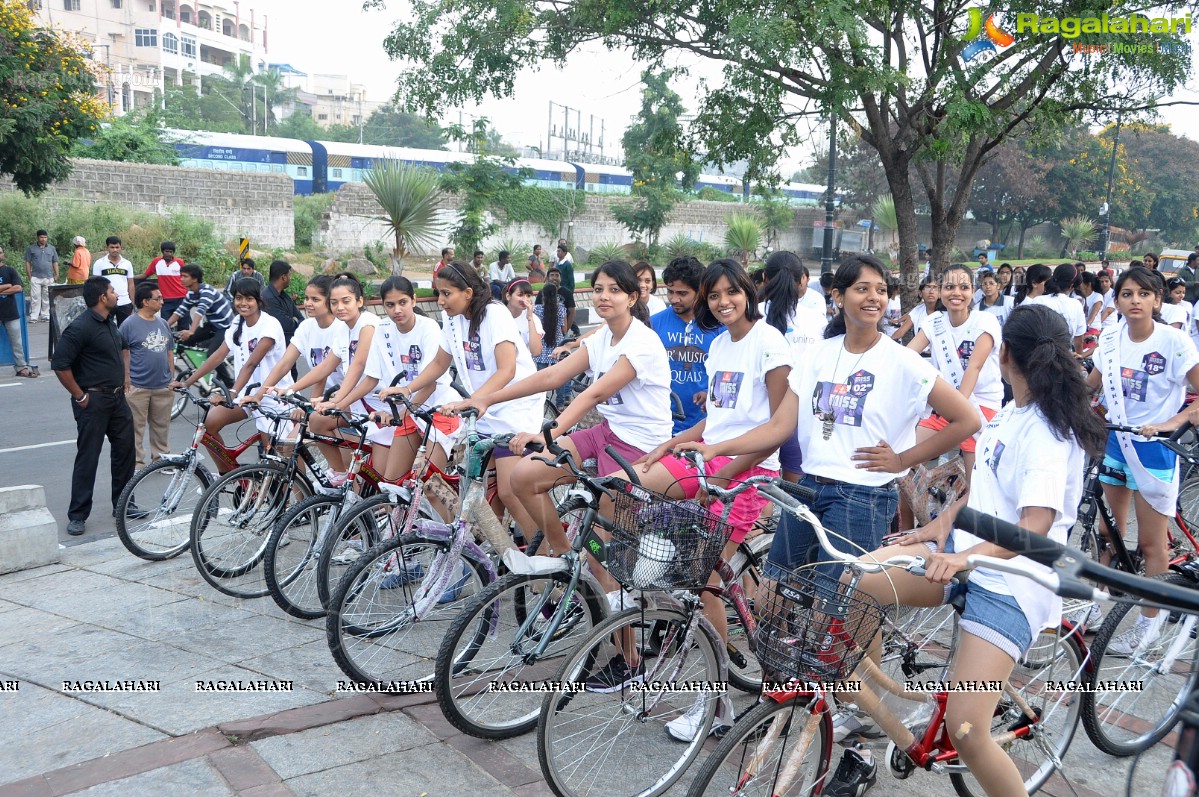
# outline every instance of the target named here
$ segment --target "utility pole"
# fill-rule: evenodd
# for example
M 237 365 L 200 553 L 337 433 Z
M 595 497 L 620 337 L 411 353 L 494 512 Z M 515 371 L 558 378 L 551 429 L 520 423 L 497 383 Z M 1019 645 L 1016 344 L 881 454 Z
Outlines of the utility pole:
M 823 232 L 823 245 L 821 263 L 821 274 L 833 274 L 834 225 L 835 205 L 836 122 L 835 110 L 830 109 L 829 116 L 830 129 L 829 134 L 829 146 L 827 187 L 825 209 L 825 220 Z
M 1118 111 L 1109 168 L 1107 184 L 1106 199 L 1100 210 L 1102 220 L 1099 244 L 1099 257 L 1101 266 L 1106 267 L 1110 240 L 1110 216 L 1112 195 L 1122 117 L 1122 111 Z

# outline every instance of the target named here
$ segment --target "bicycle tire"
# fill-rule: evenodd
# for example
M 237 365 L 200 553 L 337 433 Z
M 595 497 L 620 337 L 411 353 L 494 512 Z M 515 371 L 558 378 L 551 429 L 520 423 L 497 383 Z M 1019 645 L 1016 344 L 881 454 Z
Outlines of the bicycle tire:
M 298 473 L 291 479 L 287 466 L 276 462 L 258 462 L 238 467 L 217 478 L 200 499 L 193 514 L 190 530 L 190 544 L 193 560 L 199 573 L 210 586 L 225 594 L 245 598 L 262 597 L 269 594 L 261 567 L 270 531 L 294 500 L 302 500 L 312 494 L 306 477 Z
M 365 552 L 344 576 L 330 604 L 326 620 L 326 636 L 332 655 L 342 672 L 359 684 L 427 681 L 433 676 L 434 654 L 449 622 L 459 614 L 464 604 L 484 589 L 489 578 L 486 564 L 464 550 L 459 567 L 465 566 L 461 580 L 451 579 L 451 590 L 458 592 L 451 599 L 435 604 L 427 616 L 418 621 L 412 619 L 412 601 L 434 558 L 448 554 L 450 541 L 412 534 L 384 541 Z M 408 578 L 397 578 L 401 573 L 408 574 Z
M 1185 523 L 1185 528 L 1193 534 L 1199 533 L 1199 468 L 1191 472 L 1185 480 L 1181 481 L 1178 496 L 1176 503 L 1177 517 L 1176 521 L 1181 526 Z
M 537 576 L 509 574 L 492 583 L 466 605 L 450 625 L 438 650 L 433 686 L 445 718 L 463 733 L 485 739 L 510 738 L 533 730 L 537 725 L 542 695 L 534 692 L 503 692 L 494 690 L 491 685 L 549 681 L 561 667 L 562 661 L 604 616 L 599 601 L 604 599 L 583 586 L 571 596 L 571 607 L 542 658 L 528 659 L 551 617 L 545 615 L 522 637 L 517 635 L 525 620 L 546 590 L 565 589 L 570 583 L 571 573 L 560 572 Z M 556 602 L 545 607 L 552 613 L 560 603 Z
M 182 415 L 188 404 L 188 399 L 186 395 L 182 393 L 176 393 L 173 398 L 170 419 L 174 420 Z M 176 382 L 184 382 L 191 375 L 192 371 L 184 368 L 176 364 L 174 370 L 174 378 Z
M 719 696 L 715 691 L 652 691 L 625 687 L 606 693 L 583 690 L 545 695 L 537 726 L 538 760 L 549 787 L 560 797 L 620 796 L 653 797 L 672 787 L 700 754 L 711 727 Z M 633 609 L 613 615 L 594 629 L 565 662 L 554 683 L 582 684 L 595 675 L 592 667 L 606 667 L 618 650 L 612 638 L 631 639 L 639 647 L 648 676 L 676 683 L 718 681 L 719 666 L 712 640 L 699 628 L 685 647 L 681 636 L 689 615 L 672 609 Z M 681 745 L 663 731 L 663 723 L 694 709 L 702 712 L 695 738 Z M 656 626 L 668 629 L 662 644 L 656 650 L 650 647 Z
M 779 702 L 768 699 L 750 710 L 730 729 L 701 766 L 687 792 L 688 797 L 715 797 L 719 795 L 736 795 L 740 797 L 770 797 L 784 792 L 777 789 L 779 775 L 785 764 L 792 764 L 799 778 L 797 791 L 785 785 L 787 795 L 817 794 L 824 788 L 830 762 L 832 746 L 831 722 L 826 715 L 812 716 L 808 701 L 801 699 Z M 759 751 L 764 753 L 754 773 L 746 773 L 746 767 Z M 800 761 L 792 763 L 788 758 L 807 744 L 807 754 Z M 774 744 L 761 744 L 765 735 L 773 730 Z M 817 721 L 815 728 L 809 732 L 808 718 Z M 782 728 L 771 728 L 775 722 L 782 723 Z
M 1067 688 L 1060 689 L 1048 688 L 1059 682 L 1083 681 L 1085 657 L 1075 635 L 1059 636 L 1054 632 L 1045 632 L 1036 637 L 1023 663 L 1016 663 L 1008 682 L 1020 685 L 1018 691 L 1031 708 L 1039 713 L 1037 732 L 1013 741 L 1005 749 L 1025 777 L 1025 787 L 1030 795 L 1043 786 L 1057 769 L 1056 762 L 1064 757 L 1078 726 L 1081 709 L 1081 696 Z M 990 732 L 1002 732 L 1021 719 L 1022 715 L 1005 693 L 1000 698 Z M 950 773 L 951 784 L 960 797 L 985 797 L 985 792 L 967 771 Z
M 761 690 L 763 675 L 761 667 L 753 650 L 744 625 L 730 597 L 726 593 L 722 598 L 726 614 L 726 622 L 729 651 L 728 679 L 731 685 L 741 691 L 757 695 Z M 741 583 L 747 602 L 753 601 L 762 580 L 762 575 L 757 565 L 766 561 L 773 539 L 773 534 L 762 534 L 746 542 L 752 553 L 752 558 L 739 548 L 729 563 L 737 580 Z
M 1137 754 L 1161 740 L 1172 728 L 1199 674 L 1199 644 L 1190 636 L 1196 625 L 1193 621 L 1187 629 L 1183 614 L 1174 622 L 1164 621 L 1159 639 L 1138 656 L 1130 657 L 1109 653 L 1110 642 L 1131 628 L 1140 614 L 1140 607 L 1134 604 L 1121 603 L 1110 610 L 1091 647 L 1094 675 L 1088 683 L 1097 690 L 1102 683 L 1138 681 L 1142 685 L 1140 691 L 1087 691 L 1082 698 L 1082 722 L 1088 736 L 1096 747 L 1109 755 L 1124 757 Z M 1157 672 L 1163 657 L 1177 639 L 1181 647 L 1168 673 Z M 1170 584 L 1195 588 L 1195 581 L 1181 574 L 1169 573 L 1156 578 Z M 1188 637 L 1180 640 L 1180 633 L 1185 630 Z
M 317 494 L 309 497 L 291 507 L 275 525 L 268 539 L 263 561 L 264 578 L 270 595 L 276 604 L 287 614 L 302 619 L 317 619 L 325 615 L 325 608 L 320 600 L 316 584 L 319 554 L 318 544 L 322 535 L 328 537 L 331 530 L 327 524 L 336 523 L 345 502 L 345 496 Z
M 172 460 L 161 459 L 139 470 L 125 487 L 118 499 L 115 514 L 115 525 L 119 539 L 129 552 L 140 558 L 152 561 L 163 561 L 179 555 L 189 549 L 191 517 L 196 505 L 215 479 L 202 463 L 197 462 L 194 470 L 188 471 L 186 465 Z M 130 514 L 130 504 L 138 506 L 145 515 L 137 518 L 138 510 Z M 166 487 L 156 488 L 153 483 L 168 477 Z M 147 502 L 147 491 L 156 495 L 161 491 L 162 496 Z M 141 490 L 143 504 L 137 505 L 134 496 Z M 148 511 L 148 506 L 156 506 L 155 511 Z
M 317 560 L 316 583 L 319 602 L 327 610 L 344 576 L 357 560 L 344 556 L 351 546 L 364 553 L 384 540 L 399 536 L 392 527 L 391 517 L 398 507 L 406 514 L 408 504 L 392 504 L 386 495 L 379 493 L 363 499 L 339 517 L 336 525 L 325 541 Z

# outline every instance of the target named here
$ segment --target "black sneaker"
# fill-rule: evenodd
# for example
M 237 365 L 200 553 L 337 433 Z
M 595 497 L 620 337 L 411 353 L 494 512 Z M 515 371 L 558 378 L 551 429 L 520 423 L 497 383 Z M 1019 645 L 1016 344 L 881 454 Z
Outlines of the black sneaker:
M 644 677 L 644 662 L 640 660 L 634 669 L 628 665 L 623 655 L 617 654 L 600 670 L 587 678 L 585 685 L 586 691 L 604 694 L 618 691 L 630 684 L 641 681 Z
M 869 752 L 853 747 L 846 749 L 831 781 L 822 793 L 827 797 L 862 797 L 877 780 L 877 768 Z

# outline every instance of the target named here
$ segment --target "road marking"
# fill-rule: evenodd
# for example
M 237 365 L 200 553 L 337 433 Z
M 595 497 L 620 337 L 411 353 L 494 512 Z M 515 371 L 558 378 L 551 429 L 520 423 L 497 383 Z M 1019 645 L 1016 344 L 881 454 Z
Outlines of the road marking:
M 12 382 L 14 383 L 6 383 L 0 384 L 0 388 L 5 387 L 19 386 L 22 384 L 17 382 Z
M 4 449 L 0 449 L 0 454 L 4 454 L 42 448 L 73 444 L 77 442 L 74 438 L 67 440 L 16 447 Z

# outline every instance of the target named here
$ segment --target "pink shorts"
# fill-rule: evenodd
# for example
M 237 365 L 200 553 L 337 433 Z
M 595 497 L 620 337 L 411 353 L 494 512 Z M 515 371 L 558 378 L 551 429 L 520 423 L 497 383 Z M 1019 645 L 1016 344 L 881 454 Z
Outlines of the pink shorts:
M 610 445 L 630 464 L 643 456 L 645 452 L 619 439 L 612 431 L 607 420 L 595 426 L 571 433 L 567 437 L 579 452 L 580 466 L 583 460 L 594 458 L 597 462 L 597 470 L 600 475 L 623 474 L 621 467 L 604 449 Z
M 740 494 L 735 498 L 728 520 L 732 530 L 730 540 L 736 544 L 743 541 L 761 514 L 762 508 L 769 502 L 755 489 L 750 489 Z M 699 490 L 699 483 L 692 466 L 684 460 L 674 455 L 668 455 L 660 460 L 682 488 L 686 498 L 693 498 Z M 761 475 L 777 477 L 780 472 L 756 466 L 739 474 L 730 481 L 730 488 L 751 477 Z M 733 460 L 729 457 L 717 457 L 705 463 L 705 475 L 710 476 Z M 716 514 L 723 512 L 723 505 L 718 501 L 713 501 L 708 507 Z

